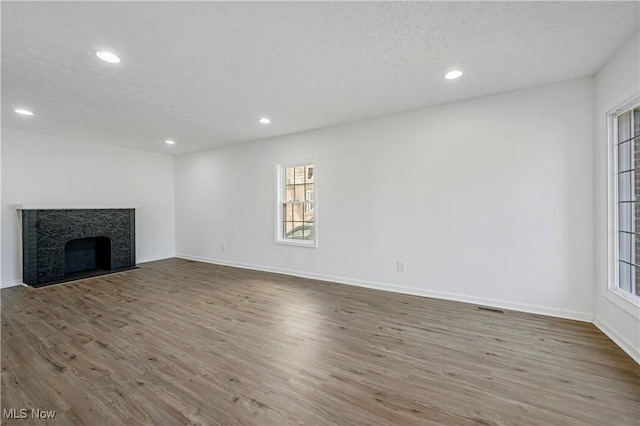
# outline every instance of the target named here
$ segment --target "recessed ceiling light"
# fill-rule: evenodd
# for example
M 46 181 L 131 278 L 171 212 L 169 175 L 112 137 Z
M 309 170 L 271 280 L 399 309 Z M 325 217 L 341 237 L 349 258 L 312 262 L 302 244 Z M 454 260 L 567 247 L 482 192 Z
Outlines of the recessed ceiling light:
M 449 72 L 445 75 L 445 79 L 451 80 L 452 79 L 456 79 L 463 75 L 463 72 L 456 70 L 454 70 Z
M 120 62 L 120 58 L 114 54 L 110 52 L 106 51 L 98 51 L 97 53 L 96 51 L 96 56 L 104 61 L 111 63 L 116 64 Z
M 19 114 L 27 116 L 33 116 L 34 114 L 34 113 L 28 110 L 24 109 L 15 109 L 14 111 Z
M 260 120 L 259 118 L 259 123 L 263 124 L 267 124 L 271 123 L 271 120 L 267 118 L 261 118 Z
M 166 140 L 165 143 L 170 145 L 174 145 L 175 143 L 175 141 L 171 140 Z

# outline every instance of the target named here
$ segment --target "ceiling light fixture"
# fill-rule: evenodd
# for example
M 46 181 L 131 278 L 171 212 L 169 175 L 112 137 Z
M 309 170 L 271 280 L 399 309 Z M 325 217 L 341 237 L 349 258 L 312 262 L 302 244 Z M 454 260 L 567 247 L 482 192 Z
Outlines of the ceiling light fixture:
M 99 51 L 95 53 L 97 57 L 106 62 L 116 64 L 120 62 L 120 58 L 116 55 L 110 52 L 106 51 Z
M 15 109 L 14 111 L 19 114 L 27 116 L 33 116 L 34 114 L 34 113 L 28 110 L 24 109 Z
M 175 143 L 175 141 L 171 140 L 166 140 L 165 143 L 170 145 L 174 145 Z
M 463 72 L 462 72 L 458 70 L 454 70 L 449 72 L 444 76 L 444 78 L 449 80 L 456 79 L 463 75 Z
M 259 118 L 259 123 L 264 124 L 270 124 L 271 122 L 271 120 L 267 118 L 261 118 L 260 120 Z

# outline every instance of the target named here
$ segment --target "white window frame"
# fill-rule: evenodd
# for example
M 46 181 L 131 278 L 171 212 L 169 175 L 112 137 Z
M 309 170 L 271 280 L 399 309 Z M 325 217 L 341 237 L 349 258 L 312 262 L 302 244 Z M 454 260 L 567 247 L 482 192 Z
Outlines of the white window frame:
M 289 163 L 281 163 L 276 165 L 277 186 L 276 193 L 276 224 L 275 243 L 285 245 L 312 248 L 317 248 L 318 242 L 318 223 L 317 194 L 318 190 L 317 169 L 315 162 L 311 159 L 306 161 L 300 161 Z M 283 238 L 284 228 L 283 211 L 282 206 L 285 201 L 285 178 L 284 174 L 286 168 L 290 168 L 309 165 L 313 166 L 314 186 L 314 194 L 312 202 L 313 208 L 311 209 L 314 213 L 314 240 L 292 240 Z M 307 197 L 305 192 L 305 198 L 302 202 L 306 208 L 308 204 Z
M 608 112 L 606 117 L 607 123 L 607 232 L 608 249 L 607 260 L 608 267 L 607 298 L 630 313 L 636 316 L 640 316 L 640 297 L 619 287 L 619 236 L 618 181 L 618 128 L 616 118 L 630 109 L 637 107 L 640 102 L 640 94 L 635 96 Z

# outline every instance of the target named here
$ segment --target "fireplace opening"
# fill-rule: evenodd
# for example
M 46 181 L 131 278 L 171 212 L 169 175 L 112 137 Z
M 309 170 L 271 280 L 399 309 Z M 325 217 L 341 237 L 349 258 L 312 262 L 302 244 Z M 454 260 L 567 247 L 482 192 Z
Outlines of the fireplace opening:
M 111 240 L 107 237 L 100 236 L 96 237 L 91 237 L 74 239 L 67 242 L 64 249 L 65 259 L 65 279 L 86 277 L 103 274 L 111 271 Z

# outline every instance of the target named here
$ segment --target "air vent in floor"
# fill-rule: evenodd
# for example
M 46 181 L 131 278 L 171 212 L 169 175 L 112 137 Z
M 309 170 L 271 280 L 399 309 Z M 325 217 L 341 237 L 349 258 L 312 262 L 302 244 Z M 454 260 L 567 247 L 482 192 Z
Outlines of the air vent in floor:
M 496 308 L 489 307 L 483 306 L 477 306 L 477 310 L 486 311 L 496 313 L 504 314 L 504 311 L 500 309 Z

